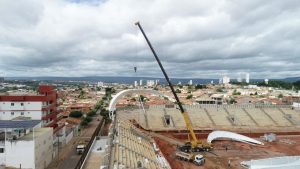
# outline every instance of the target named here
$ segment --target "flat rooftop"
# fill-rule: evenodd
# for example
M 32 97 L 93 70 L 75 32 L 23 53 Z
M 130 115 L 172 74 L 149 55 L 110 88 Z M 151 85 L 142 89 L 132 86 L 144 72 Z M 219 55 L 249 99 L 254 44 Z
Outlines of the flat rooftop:
M 36 128 L 35 127 L 34 132 L 30 132 L 30 133 L 20 138 L 19 140 L 31 140 L 33 139 L 33 135 L 35 139 L 36 138 L 43 136 L 45 133 L 51 132 L 52 135 L 53 131 L 53 128 L 47 127 L 43 128 Z
M 3 129 L 7 128 L 12 129 L 21 128 L 25 129 L 32 128 L 36 126 L 40 123 L 41 123 L 41 120 L 24 120 L 26 121 L 22 120 L 0 120 L 0 129 Z

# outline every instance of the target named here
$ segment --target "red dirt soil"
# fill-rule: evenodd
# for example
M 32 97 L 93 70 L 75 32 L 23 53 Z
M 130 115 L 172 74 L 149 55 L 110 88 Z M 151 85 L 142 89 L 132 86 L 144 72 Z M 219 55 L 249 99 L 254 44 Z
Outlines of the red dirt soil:
M 215 141 L 213 144 L 214 148 L 212 153 L 202 152 L 206 159 L 206 163 L 202 166 L 197 166 L 192 163 L 187 162 L 179 160 L 174 157 L 174 153 L 176 150 L 176 146 L 172 145 L 167 142 L 156 137 L 154 139 L 167 160 L 170 164 L 173 169 L 221 169 L 226 169 L 231 168 L 238 169 L 243 169 L 240 164 L 241 161 L 245 161 L 253 159 L 257 159 L 274 157 L 276 156 L 299 155 L 300 151 L 300 136 L 299 135 L 295 136 L 279 136 L 275 142 L 267 143 L 269 142 L 264 142 L 265 144 L 264 146 L 252 145 L 247 144 L 228 140 L 226 141 Z M 292 144 L 285 143 L 284 140 L 289 140 Z M 173 134 L 169 133 L 167 134 L 163 134 L 170 137 Z M 230 160 L 230 166 L 229 168 L 228 164 Z

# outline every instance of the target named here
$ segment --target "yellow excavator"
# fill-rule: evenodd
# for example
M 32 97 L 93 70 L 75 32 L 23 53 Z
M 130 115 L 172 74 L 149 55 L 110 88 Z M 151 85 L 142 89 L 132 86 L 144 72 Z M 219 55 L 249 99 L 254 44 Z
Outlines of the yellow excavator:
M 201 141 L 198 140 L 194 132 L 191 121 L 187 113 L 184 109 L 178 97 L 170 80 L 155 51 L 149 40 L 146 35 L 140 23 L 136 21 L 135 25 L 137 25 L 142 33 L 156 60 L 159 65 L 170 88 L 175 98 L 177 104 L 180 110 L 187 128 L 191 137 L 191 140 L 183 145 L 178 147 L 179 150 L 185 152 L 194 152 L 205 151 L 209 151 L 212 149 L 212 145 L 209 143 Z

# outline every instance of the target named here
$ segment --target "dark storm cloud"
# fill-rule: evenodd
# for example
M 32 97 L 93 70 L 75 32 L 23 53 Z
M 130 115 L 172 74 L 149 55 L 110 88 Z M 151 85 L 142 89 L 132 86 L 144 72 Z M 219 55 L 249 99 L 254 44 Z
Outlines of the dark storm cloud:
M 1 0 L 0 5 L 0 72 L 4 72 L 8 76 L 41 76 L 45 75 L 66 76 L 87 76 L 91 75 L 122 76 L 158 76 L 162 75 L 146 43 L 138 29 L 133 23 L 139 19 L 171 77 L 185 77 L 216 78 L 226 74 L 234 78 L 241 73 L 249 72 L 254 78 L 276 78 L 300 75 L 300 50 L 298 46 L 300 42 L 300 2 L 296 0 L 282 0 L 266 1 L 250 0 L 246 1 L 232 0 L 215 1 L 194 0 L 186 2 L 177 0 L 157 0 L 153 1 L 135 0 L 109 0 L 105 1 L 89 0 L 44 0 L 21 0 L 16 3 L 9 0 Z M 138 73 L 133 72 L 134 66 L 138 66 Z

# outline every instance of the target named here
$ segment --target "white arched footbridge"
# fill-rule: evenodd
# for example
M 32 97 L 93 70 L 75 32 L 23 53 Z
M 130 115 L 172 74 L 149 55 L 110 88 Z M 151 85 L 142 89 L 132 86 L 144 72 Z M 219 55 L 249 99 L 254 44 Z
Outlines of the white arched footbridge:
M 109 115 L 112 120 L 113 118 L 113 116 L 116 109 L 116 105 L 119 99 L 129 94 L 146 93 L 152 94 L 155 95 L 167 97 L 171 101 L 175 99 L 168 97 L 170 96 L 165 95 L 162 93 L 156 90 L 148 89 L 126 89 L 128 90 L 124 90 L 118 93 L 114 96 L 110 102 L 109 107 Z

